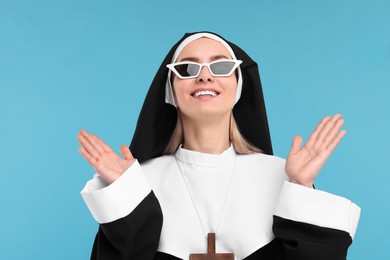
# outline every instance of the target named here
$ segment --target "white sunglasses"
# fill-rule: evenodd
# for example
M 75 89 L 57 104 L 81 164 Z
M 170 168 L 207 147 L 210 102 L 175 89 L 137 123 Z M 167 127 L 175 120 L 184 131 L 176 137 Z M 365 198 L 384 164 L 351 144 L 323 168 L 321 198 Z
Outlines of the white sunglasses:
M 187 61 L 169 64 L 167 66 L 170 70 L 174 72 L 179 78 L 183 79 L 187 79 L 194 78 L 198 77 L 201 71 L 202 67 L 207 66 L 212 76 L 218 77 L 229 76 L 235 71 L 242 62 L 242 60 L 218 60 L 213 62 L 200 64 L 195 62 Z

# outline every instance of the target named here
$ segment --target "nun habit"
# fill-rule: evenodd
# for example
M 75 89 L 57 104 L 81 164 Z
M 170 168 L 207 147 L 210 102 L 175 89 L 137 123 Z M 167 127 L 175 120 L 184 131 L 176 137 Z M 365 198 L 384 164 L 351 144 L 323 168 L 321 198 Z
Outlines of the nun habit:
M 202 32 L 186 34 L 174 45 L 162 63 L 149 89 L 140 114 L 130 148 L 136 160 L 123 175 L 109 186 L 97 174 L 86 184 L 81 194 L 99 226 L 92 250 L 91 259 L 189 259 L 190 254 L 208 253 L 207 233 L 216 233 L 215 244 L 217 253 L 233 253 L 235 259 L 294 260 L 313 260 L 346 259 L 347 251 L 355 233 L 361 209 L 347 199 L 325 192 L 290 183 L 284 171 L 285 160 L 273 155 L 265 106 L 257 64 L 241 48 L 213 33 Z M 166 65 L 174 62 L 179 52 L 187 43 L 201 37 L 207 37 L 223 43 L 235 59 L 243 61 L 238 70 L 238 81 L 236 102 L 233 113 L 239 129 L 244 138 L 264 152 L 250 155 L 238 155 L 232 145 L 220 155 L 208 154 L 187 150 L 180 146 L 174 154 L 163 155 L 175 127 L 177 115 L 170 84 L 170 73 Z M 209 258 L 200 259 L 229 259 L 228 258 Z

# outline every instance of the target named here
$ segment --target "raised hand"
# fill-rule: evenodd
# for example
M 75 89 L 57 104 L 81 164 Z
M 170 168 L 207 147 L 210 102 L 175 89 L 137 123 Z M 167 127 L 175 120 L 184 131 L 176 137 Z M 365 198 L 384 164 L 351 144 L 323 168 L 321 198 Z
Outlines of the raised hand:
M 319 172 L 331 154 L 344 136 L 346 132 L 345 130 L 340 130 L 344 122 L 340 114 L 337 114 L 332 117 L 327 116 L 319 123 L 309 138 L 305 145 L 301 148 L 302 142 L 301 136 L 295 136 L 292 145 L 291 149 L 286 161 L 285 170 L 291 182 L 303 185 L 311 188 Z
M 80 130 L 79 135 L 76 137 L 82 146 L 77 149 L 81 154 L 87 161 L 95 170 L 106 182 L 110 184 L 118 178 L 132 165 L 135 160 L 132 155 L 128 147 L 124 144 L 120 146 L 120 151 L 123 157 L 124 158 L 119 157 L 110 147 L 95 135 L 88 132 L 84 130 Z

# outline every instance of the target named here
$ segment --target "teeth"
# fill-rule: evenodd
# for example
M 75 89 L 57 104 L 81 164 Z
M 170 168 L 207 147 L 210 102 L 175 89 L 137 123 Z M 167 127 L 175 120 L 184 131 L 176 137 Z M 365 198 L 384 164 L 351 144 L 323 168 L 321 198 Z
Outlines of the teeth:
M 195 93 L 194 96 L 194 97 L 205 96 L 217 96 L 217 93 L 213 91 L 207 90 L 203 91 L 200 91 Z

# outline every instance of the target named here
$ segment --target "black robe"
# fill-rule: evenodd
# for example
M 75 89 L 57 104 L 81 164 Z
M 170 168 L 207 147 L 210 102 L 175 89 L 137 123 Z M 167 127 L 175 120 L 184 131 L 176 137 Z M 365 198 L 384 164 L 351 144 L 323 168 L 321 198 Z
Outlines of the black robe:
M 100 224 L 100 226 L 94 242 L 91 259 L 133 260 L 137 259 L 141 260 L 154 259 L 159 260 L 172 259 L 181 259 L 165 253 L 157 252 L 163 218 L 158 200 L 152 191 L 137 207 L 132 213 L 123 218 L 110 223 Z M 276 237 L 273 241 L 258 250 L 246 258 L 246 260 L 342 260 L 346 259 L 348 248 L 352 242 L 352 238 L 347 232 L 293 221 L 276 216 L 274 216 L 273 230 Z
M 241 234 L 239 243 L 244 242 L 247 231 L 253 236 L 253 226 L 257 232 L 255 237 L 267 237 L 264 239 L 254 239 L 263 243 L 253 251 L 245 250 L 245 259 L 286 260 L 324 259 L 345 259 L 356 228 L 360 210 L 355 204 L 341 197 L 286 182 L 287 178 L 284 172 L 284 160 L 278 157 L 261 154 L 245 156 L 236 156 L 236 174 L 233 180 L 231 194 L 239 199 L 226 205 L 229 210 L 228 220 L 233 212 L 237 212 L 234 216 L 233 225 L 239 225 L 243 222 L 256 221 L 248 224 L 250 229 L 239 226 L 239 230 L 229 234 Z M 128 169 L 117 183 L 110 187 L 111 191 L 104 191 L 104 185 L 96 189 L 97 185 L 86 186 L 83 196 L 96 220 L 101 223 L 94 244 L 91 259 L 181 259 L 164 252 L 159 252 L 159 244 L 163 238 L 164 246 L 163 251 L 174 251 L 175 244 L 167 246 L 166 238 L 170 239 L 172 235 L 180 238 L 172 241 L 193 240 L 200 227 L 182 232 L 174 231 L 179 226 L 198 225 L 198 219 L 190 220 L 192 206 L 190 200 L 181 197 L 188 196 L 174 158 L 181 158 L 177 156 L 168 155 L 151 160 L 139 166 L 138 161 Z M 119 204 L 112 208 L 106 209 L 124 197 L 130 202 L 141 193 L 146 197 L 138 197 L 134 208 L 126 216 L 119 210 L 117 216 L 125 216 L 120 218 L 113 216 L 99 216 L 99 211 L 103 214 L 117 210 Z M 163 212 L 172 219 L 165 219 L 165 237 L 160 237 L 164 220 Z M 145 186 L 151 192 L 135 191 L 137 186 Z M 96 192 L 107 192 L 107 196 L 96 197 Z M 304 219 L 312 223 L 313 217 L 316 225 L 297 220 Z M 250 214 L 257 217 L 246 218 L 245 214 Z M 101 181 L 100 177 L 96 177 L 92 182 Z M 315 221 L 324 216 L 325 221 Z M 271 232 L 271 225 L 274 236 L 266 235 Z M 258 225 L 258 221 L 264 221 L 264 225 Z M 315 197 L 310 199 L 303 198 L 309 196 Z M 278 210 L 278 205 L 281 205 L 282 210 Z M 239 203 L 243 199 L 247 203 Z M 295 195 L 297 199 L 291 199 Z

